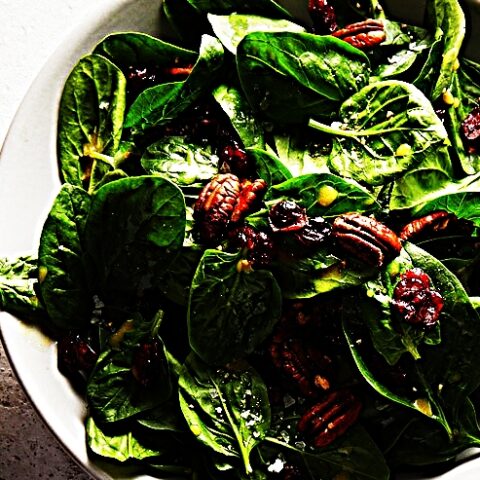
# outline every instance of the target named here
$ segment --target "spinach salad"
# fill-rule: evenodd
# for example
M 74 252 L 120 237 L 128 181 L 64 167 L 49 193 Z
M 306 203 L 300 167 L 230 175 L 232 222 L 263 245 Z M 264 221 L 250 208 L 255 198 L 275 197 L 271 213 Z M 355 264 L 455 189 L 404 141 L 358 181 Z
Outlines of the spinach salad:
M 44 225 L 37 255 L 1 260 L 0 307 L 38 325 L 58 341 L 58 368 L 87 399 L 86 440 L 91 457 L 127 464 L 134 471 L 162 478 L 209 479 L 387 479 L 403 471 L 425 474 L 451 468 L 459 453 L 480 445 L 479 406 L 480 283 L 476 272 L 480 263 L 480 65 L 462 56 L 466 21 L 458 0 L 428 0 L 424 27 L 393 21 L 378 1 L 310 0 L 302 15 L 295 15 L 273 0 L 163 0 L 162 13 L 169 35 L 161 39 L 139 32 L 113 33 L 80 59 L 66 81 L 59 108 L 57 149 L 62 185 Z

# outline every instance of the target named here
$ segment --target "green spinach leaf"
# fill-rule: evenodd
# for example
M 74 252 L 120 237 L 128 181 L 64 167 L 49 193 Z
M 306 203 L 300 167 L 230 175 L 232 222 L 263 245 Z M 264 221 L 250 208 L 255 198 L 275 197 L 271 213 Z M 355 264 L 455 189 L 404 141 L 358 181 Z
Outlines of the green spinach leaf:
M 86 249 L 94 265 L 91 282 L 105 304 L 134 306 L 149 288 L 161 285 L 164 273 L 175 259 L 176 252 L 182 247 L 185 234 L 186 216 L 184 198 L 178 186 L 163 178 L 155 176 L 141 176 L 122 179 L 107 184 L 97 191 L 93 198 L 85 229 Z
M 186 360 L 179 382 L 180 405 L 184 416 L 192 432 L 198 440 L 216 452 L 228 457 L 239 457 L 242 461 L 247 475 L 253 471 L 250 459 L 251 450 L 263 440 L 270 426 L 271 415 L 267 389 L 258 373 L 247 364 L 240 364 L 219 370 L 208 366 L 192 353 Z
M 341 103 L 353 93 L 359 90 L 369 81 L 369 61 L 365 54 L 347 43 L 330 36 L 321 36 L 305 33 L 277 32 L 255 32 L 245 36 L 238 46 L 236 59 L 238 73 L 242 87 L 252 107 L 270 119 L 284 124 L 303 123 L 310 116 L 330 117 L 338 108 Z
M 228 15 L 219 15 L 209 14 L 208 19 L 212 27 L 214 32 L 226 49 L 235 55 L 238 46 L 241 41 L 247 34 L 258 31 L 267 32 L 304 32 L 305 28 L 288 20 L 280 19 L 274 19 L 248 14 L 239 14 L 236 13 Z
M 55 200 L 43 227 L 40 242 L 38 255 L 39 277 L 39 285 L 42 301 L 53 324 L 63 329 L 78 329 L 89 324 L 93 307 L 93 294 L 88 283 L 85 254 L 85 228 L 86 220 L 91 204 L 91 197 L 81 188 L 67 183 L 63 185 Z
M 326 133 L 330 133 L 334 135 L 332 152 L 330 156 L 330 167 L 338 174 L 371 185 L 381 185 L 408 172 L 409 180 L 402 183 L 402 192 L 405 196 L 407 189 L 414 190 L 410 185 L 418 175 L 423 180 L 432 182 L 430 189 L 438 188 L 439 183 L 433 183 L 432 173 L 428 172 L 429 177 L 425 178 L 427 167 L 435 172 L 434 167 L 449 179 L 451 175 L 451 166 L 447 148 L 449 142 L 447 133 L 441 121 L 437 116 L 429 100 L 414 85 L 394 80 L 389 80 L 368 85 L 341 105 L 339 116 L 342 120 L 341 124 L 333 127 L 311 120 L 310 126 Z M 419 190 L 415 189 L 414 195 L 418 196 Z
M 187 142 L 185 137 L 167 136 L 151 145 L 146 149 L 141 159 L 142 166 L 148 174 L 154 175 L 158 175 L 170 180 L 180 186 L 201 186 L 213 177 L 218 171 L 218 157 L 208 149 Z
M 36 321 L 45 318 L 45 312 L 36 295 L 35 287 L 38 277 L 38 262 L 35 256 L 26 255 L 14 259 L 6 258 L 0 258 L 0 309 L 20 317 L 24 320 L 31 321 Z
M 92 54 L 82 58 L 73 69 L 66 81 L 60 102 L 57 147 L 61 173 L 65 181 L 77 186 L 83 187 L 90 192 L 94 191 L 96 186 L 107 172 L 114 168 L 110 160 L 118 149 L 123 128 L 126 97 L 126 80 L 120 69 L 107 59 L 99 55 Z
M 350 179 L 327 173 L 319 173 L 317 174 L 308 174 L 289 179 L 282 183 L 272 186 L 269 190 L 267 196 L 268 200 L 293 199 L 307 210 L 308 216 L 322 216 L 328 218 L 352 211 L 364 212 L 373 211 L 379 208 L 374 195 L 356 182 Z
M 281 313 L 281 294 L 279 286 L 271 273 L 265 270 L 257 270 L 246 272 L 236 268 L 242 258 L 240 254 L 225 253 L 217 250 L 206 250 L 199 264 L 191 285 L 188 313 L 189 338 L 191 347 L 200 358 L 209 364 L 218 364 L 223 365 L 234 359 L 251 353 L 271 332 Z
M 189 76 L 184 81 L 162 84 L 144 90 L 136 99 L 129 109 L 125 122 L 125 126 L 138 130 L 142 130 L 167 123 L 176 117 L 195 102 L 202 94 L 206 94 L 211 86 L 215 82 L 218 72 L 222 69 L 224 52 L 220 42 L 215 38 L 208 35 L 203 35 L 198 58 Z

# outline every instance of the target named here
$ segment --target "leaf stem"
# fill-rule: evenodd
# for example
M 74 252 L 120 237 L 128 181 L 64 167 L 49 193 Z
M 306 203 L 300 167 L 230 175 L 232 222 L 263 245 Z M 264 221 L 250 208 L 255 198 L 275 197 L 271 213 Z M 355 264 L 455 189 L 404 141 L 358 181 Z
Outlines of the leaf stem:
M 92 150 L 88 152 L 88 157 L 99 161 L 110 166 L 110 167 L 114 169 L 115 167 L 115 161 L 113 157 Z
M 313 128 L 320 131 L 331 135 L 351 138 L 355 138 L 367 136 L 380 136 L 389 133 L 403 131 L 409 131 L 412 129 L 408 127 L 398 127 L 381 129 L 377 129 L 353 130 L 338 128 L 327 125 L 312 119 L 310 119 L 308 125 Z M 418 128 L 417 130 L 423 130 L 427 131 L 431 128 L 426 128 L 422 129 Z

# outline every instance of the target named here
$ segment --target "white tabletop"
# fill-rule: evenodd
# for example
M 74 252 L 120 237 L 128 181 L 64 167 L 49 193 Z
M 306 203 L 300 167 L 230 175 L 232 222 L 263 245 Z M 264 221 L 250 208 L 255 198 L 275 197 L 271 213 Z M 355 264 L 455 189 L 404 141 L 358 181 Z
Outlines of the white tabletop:
M 73 26 L 81 20 L 87 10 L 94 8 L 103 0 L 0 0 L 0 146 L 2 145 L 13 117 L 22 99 L 36 76 L 55 49 Z M 90 476 L 84 473 L 70 458 L 64 451 L 56 439 L 44 425 L 28 401 L 10 369 L 3 349 L 0 344 L 0 479 L 7 480 L 40 479 L 63 480 L 90 480 Z

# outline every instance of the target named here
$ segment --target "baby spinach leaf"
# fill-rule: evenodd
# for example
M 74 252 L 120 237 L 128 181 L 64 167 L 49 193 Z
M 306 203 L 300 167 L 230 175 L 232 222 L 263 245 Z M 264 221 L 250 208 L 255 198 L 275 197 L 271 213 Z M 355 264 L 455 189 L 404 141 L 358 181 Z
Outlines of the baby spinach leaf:
M 331 148 L 328 141 L 328 137 L 314 130 L 308 130 L 303 127 L 297 129 L 293 127 L 287 132 L 276 133 L 274 136 L 274 148 L 281 162 L 287 167 L 294 177 L 311 173 L 328 173 L 329 171 L 327 164 Z
M 277 262 L 273 265 L 273 271 L 282 291 L 282 295 L 286 298 L 309 298 L 319 294 L 318 287 L 316 283 L 317 279 L 325 275 L 329 268 L 339 263 L 339 259 L 330 253 L 328 248 L 324 248 L 316 251 L 310 255 L 303 258 L 284 259 L 283 261 Z
M 115 154 L 119 146 L 124 121 L 126 80 L 120 69 L 107 59 L 99 55 L 92 54 L 82 58 L 73 69 L 66 81 L 60 102 L 57 145 L 61 173 L 65 181 L 93 192 L 95 186 L 112 167 L 109 158 Z
M 241 141 L 245 147 L 255 147 L 264 148 L 265 144 L 264 137 L 263 128 L 255 117 L 249 105 L 242 92 L 235 87 L 222 84 L 214 89 L 213 94 L 215 99 L 228 116 Z
M 260 447 L 263 455 L 274 459 L 278 457 L 278 449 L 284 455 L 287 461 L 299 466 L 302 470 L 303 478 L 307 480 L 315 480 L 321 478 L 333 479 L 346 477 L 353 480 L 387 480 L 390 476 L 389 469 L 380 450 L 371 437 L 363 427 L 356 425 L 351 428 L 330 445 L 319 450 L 308 446 L 302 449 L 303 439 L 294 434 L 298 418 L 293 419 L 286 419 L 283 423 L 283 432 L 288 432 L 293 437 L 287 442 L 282 435 L 273 436 L 269 434 L 265 441 Z
M 293 199 L 302 206 L 307 209 L 307 213 L 312 216 L 334 217 L 343 213 L 353 211 L 364 212 L 379 209 L 374 195 L 353 180 L 328 173 L 319 173 L 303 175 L 289 179 L 282 183 L 272 186 L 268 192 L 267 199 Z
M 153 176 L 140 176 L 122 179 L 109 183 L 97 191 L 93 198 L 85 229 L 86 249 L 93 262 L 95 270 L 92 274 L 92 282 L 105 304 L 132 305 L 141 297 L 144 291 L 161 283 L 165 271 L 174 260 L 175 254 L 182 246 L 185 233 L 185 205 L 183 195 L 178 187 L 164 178 Z
M 197 145 L 186 142 L 185 137 L 167 136 L 147 147 L 141 159 L 142 166 L 148 174 L 161 176 L 181 186 L 201 185 L 211 179 L 218 171 L 218 157 L 210 151 Z
M 129 418 L 142 412 L 152 409 L 168 399 L 172 391 L 172 386 L 170 378 L 169 366 L 164 345 L 157 333 L 160 321 L 156 317 L 151 322 L 147 322 L 137 315 L 131 322 L 132 329 L 127 331 L 119 347 L 105 349 L 100 356 L 92 373 L 89 378 L 87 388 L 87 397 L 92 414 L 103 422 L 112 423 Z M 142 343 L 155 341 L 159 347 L 158 357 L 156 361 L 158 367 L 155 378 L 151 379 L 147 388 L 137 381 L 132 373 L 132 369 L 135 359 L 135 353 Z
M 212 27 L 214 32 L 226 49 L 235 55 L 236 51 L 238 45 L 245 36 L 250 33 L 259 31 L 266 32 L 280 32 L 284 31 L 295 32 L 304 32 L 305 28 L 288 20 L 280 19 L 273 19 L 251 14 L 240 14 L 235 13 L 228 15 L 219 15 L 209 14 L 208 19 Z
M 7 258 L 0 258 L 0 311 L 5 311 L 22 318 L 22 320 L 35 321 L 44 318 L 45 312 L 37 297 L 34 286 L 38 278 L 38 263 L 36 257 L 27 255 L 13 259 Z
M 91 451 L 97 455 L 107 458 L 113 459 L 120 462 L 125 462 L 129 460 L 142 460 L 158 456 L 162 453 L 157 449 L 153 449 L 143 445 L 131 430 L 112 433 L 105 431 L 105 427 L 102 428 L 98 422 L 91 416 L 86 420 L 86 428 L 87 444 Z
M 228 457 L 237 457 L 241 459 L 247 476 L 253 471 L 250 459 L 251 450 L 263 440 L 270 426 L 271 415 L 267 389 L 258 373 L 247 364 L 242 363 L 219 369 L 208 366 L 192 353 L 185 362 L 179 382 L 180 405 L 184 416 L 192 432 L 200 442 L 217 452 Z
M 321 36 L 305 33 L 277 32 L 255 32 L 247 35 L 238 46 L 236 59 L 238 73 L 242 87 L 252 107 L 272 120 L 285 124 L 302 123 L 310 116 L 315 115 L 328 118 L 337 110 L 341 102 L 360 89 L 369 81 L 369 61 L 365 54 L 347 43 L 330 36 Z
M 55 200 L 43 227 L 40 241 L 38 257 L 39 275 L 39 286 L 42 300 L 53 324 L 67 330 L 80 328 L 89 324 L 93 305 L 92 294 L 86 278 L 85 256 L 85 238 L 84 234 L 86 219 L 90 209 L 91 197 L 81 188 L 67 183 L 63 185 Z
M 236 0 L 187 0 L 189 4 L 199 12 L 204 14 L 208 13 L 219 14 L 227 14 L 235 12 L 244 13 L 254 12 L 267 17 L 273 17 L 290 18 L 290 13 L 281 5 L 273 0 L 246 0 L 240 3 Z
M 460 67 L 454 74 L 452 81 L 451 91 L 454 97 L 459 103 L 449 107 L 447 110 L 447 117 L 448 121 L 447 125 L 455 152 L 458 156 L 463 170 L 466 174 L 473 174 L 480 171 L 480 154 L 468 150 L 464 144 L 461 131 L 461 125 L 475 106 L 477 105 L 480 98 L 480 64 L 463 58 L 460 63 Z
M 144 130 L 151 127 L 164 124 L 175 118 L 198 99 L 201 95 L 207 93 L 209 88 L 216 79 L 216 75 L 223 67 L 223 48 L 217 39 L 208 35 L 203 35 L 198 58 L 189 76 L 183 81 L 157 85 L 144 90 L 136 99 L 129 109 L 125 122 L 125 126 L 139 130 Z
M 465 34 L 465 17 L 462 8 L 457 0 L 429 0 L 427 3 L 427 21 L 431 24 L 431 28 L 435 30 L 435 37 L 441 40 L 443 51 L 440 67 L 440 70 L 437 63 L 437 76 L 435 81 L 431 88 L 431 92 L 426 94 L 434 101 L 439 98 L 445 90 L 449 89 L 450 87 L 455 68 L 454 67 L 458 59 Z
M 247 151 L 249 155 L 254 159 L 256 167 L 256 172 L 257 178 L 263 178 L 267 183 L 267 185 L 275 185 L 283 182 L 293 177 L 290 172 L 274 154 L 258 148 L 249 148 Z
M 406 243 L 404 247 L 412 259 L 414 265 L 424 270 L 430 277 L 436 289 L 440 292 L 444 299 L 443 320 L 441 324 L 442 332 L 442 343 L 434 348 L 425 348 L 422 357 L 422 367 L 425 377 L 435 390 L 441 384 L 441 398 L 454 419 L 458 418 L 460 409 L 466 399 L 480 384 L 480 372 L 475 368 L 477 347 L 476 339 L 480 332 L 480 317 L 471 302 L 464 288 L 454 274 L 444 267 L 442 263 L 411 243 Z
M 394 178 L 408 172 L 411 178 L 424 173 L 426 165 L 438 168 L 442 173 L 450 174 L 451 168 L 450 161 L 446 147 L 449 143 L 447 133 L 441 121 L 437 116 L 430 102 L 419 89 L 408 83 L 392 80 L 369 84 L 342 104 L 339 115 L 343 123 L 339 126 L 329 127 L 311 119 L 310 126 L 324 132 L 335 135 L 329 163 L 333 171 L 340 175 L 373 185 L 381 185 Z M 440 160 L 430 161 L 431 156 Z M 406 190 L 408 184 L 404 181 Z
M 138 32 L 121 32 L 111 34 L 101 41 L 95 48 L 93 53 L 106 57 L 115 63 L 126 75 L 130 66 L 147 67 L 169 67 L 174 66 L 176 61 L 182 64 L 195 63 L 198 53 L 164 41 L 147 34 Z
M 251 353 L 269 335 L 280 316 L 281 308 L 281 294 L 279 286 L 271 273 L 265 270 L 255 270 L 248 272 L 237 269 L 237 264 L 242 258 L 240 254 L 234 254 L 213 250 L 206 250 L 199 264 L 191 285 L 188 313 L 188 323 L 190 346 L 201 359 L 209 364 L 217 364 L 222 365 L 234 359 Z
M 391 78 L 397 78 L 402 79 L 419 60 L 423 59 L 427 54 L 432 43 L 432 39 L 430 33 L 426 29 L 384 19 L 382 20 L 385 30 L 386 38 L 380 45 L 369 54 L 372 65 L 372 77 L 379 81 Z

